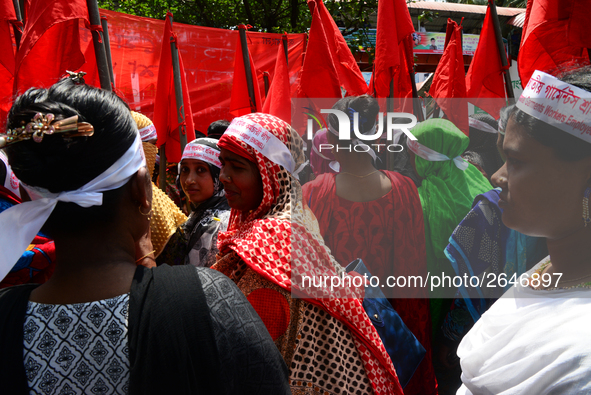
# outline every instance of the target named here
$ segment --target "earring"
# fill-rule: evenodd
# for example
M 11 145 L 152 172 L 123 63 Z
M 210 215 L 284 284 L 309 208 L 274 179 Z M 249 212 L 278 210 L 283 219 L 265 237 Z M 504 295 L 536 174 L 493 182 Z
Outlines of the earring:
M 151 221 L 152 213 L 152 209 L 150 208 L 149 212 L 145 214 L 141 211 L 141 205 L 140 207 L 139 205 L 138 210 L 140 213 L 142 215 L 147 217 L 148 221 Z
M 231 181 L 231 177 L 229 176 L 227 176 L 228 181 L 232 182 Z
M 583 212 L 582 217 L 584 224 L 585 227 L 589 226 L 588 225 L 591 221 L 591 219 L 589 215 L 589 197 L 591 194 L 591 187 L 587 187 L 585 191 L 584 196 L 582 200 L 583 208 Z

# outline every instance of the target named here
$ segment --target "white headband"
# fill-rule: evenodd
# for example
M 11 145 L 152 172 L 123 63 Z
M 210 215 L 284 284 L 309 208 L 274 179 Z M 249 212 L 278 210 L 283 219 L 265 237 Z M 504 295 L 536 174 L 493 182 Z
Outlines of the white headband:
M 372 157 L 374 163 L 377 163 L 377 156 L 374 150 L 368 145 L 362 142 L 357 138 L 351 139 L 351 143 L 357 146 L 364 146 L 368 148 L 368 150 L 366 151 L 361 151 L 368 154 Z M 375 125 L 368 131 L 362 134 L 366 135 L 370 135 L 375 134 L 376 128 L 377 128 L 377 124 L 373 124 Z M 328 130 L 333 134 L 337 136 L 339 136 L 339 132 L 329 124 L 328 125 Z
M 531 116 L 566 132 L 591 144 L 591 97 L 591 93 L 570 84 L 563 82 L 552 76 L 540 71 L 535 71 L 529 81 L 517 103 L 517 108 Z
M 494 128 L 490 125 L 487 123 L 474 118 L 469 117 L 469 126 L 478 130 L 490 133 L 497 134 L 498 130 Z
M 103 202 L 103 196 L 102 192 L 119 188 L 125 184 L 141 167 L 146 165 L 140 137 L 138 133 L 134 142 L 124 154 L 117 161 L 101 174 L 77 190 L 58 193 L 52 193 L 42 188 L 30 186 L 21 183 L 28 193 L 32 200 L 9 208 L 0 214 L 0 280 L 6 276 L 35 237 L 50 216 L 59 201 L 75 203 L 82 207 L 101 206 Z
M 292 175 L 295 169 L 295 164 L 291 153 L 285 144 L 269 131 L 265 128 L 257 123 L 245 118 L 239 117 L 233 120 L 224 134 L 226 134 L 234 136 L 256 150 L 274 163 L 280 165 Z
M 20 193 L 19 186 L 20 182 L 13 172 L 8 162 L 8 159 L 4 151 L 0 150 L 0 160 L 5 164 L 6 170 L 6 176 L 4 184 L 4 187 L 17 196 L 20 197 Z
M 407 143 L 410 150 L 417 155 L 422 158 L 428 161 L 447 161 L 452 160 L 447 156 L 435 151 L 421 144 L 417 141 L 411 140 L 409 139 Z M 469 167 L 469 163 L 464 160 L 461 156 L 456 156 L 458 157 L 453 158 L 454 163 L 459 170 L 465 171 Z
M 220 168 L 222 167 L 221 163 L 219 159 L 220 151 L 216 149 L 209 146 L 193 142 L 186 145 L 182 155 L 181 162 L 185 159 L 194 159 L 203 161 Z M 211 139 L 215 143 L 218 141 Z M 179 170 L 180 168 L 180 162 L 179 164 Z
M 142 141 L 149 141 L 155 139 L 157 139 L 157 134 L 155 126 L 152 124 L 149 125 L 139 130 L 140 135 Z

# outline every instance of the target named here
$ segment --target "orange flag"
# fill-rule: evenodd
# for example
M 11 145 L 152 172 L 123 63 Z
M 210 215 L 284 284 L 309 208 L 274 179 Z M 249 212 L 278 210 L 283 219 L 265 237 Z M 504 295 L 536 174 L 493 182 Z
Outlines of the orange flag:
M 341 86 L 345 89 L 348 95 L 361 95 L 367 93 L 368 87 L 356 61 L 344 38 L 331 15 L 328 11 L 322 0 L 315 0 L 316 4 L 324 30 L 329 48 L 331 53 Z
M 250 97 L 247 84 L 247 74 L 244 62 L 242 43 L 239 34 L 238 36 L 235 53 L 234 72 L 230 106 L 230 113 L 237 117 L 254 112 L 260 112 L 262 109 L 262 102 L 260 94 L 260 89 L 258 83 L 257 72 L 250 51 L 248 54 L 253 86 L 255 95 L 254 100 Z M 239 29 L 246 29 L 246 26 L 240 24 Z
M 486 13 L 477 48 L 466 76 L 466 84 L 468 101 L 477 106 L 488 113 L 496 119 L 500 116 L 499 112 L 506 104 L 505 84 L 503 74 L 504 69 L 501 60 L 496 40 L 494 28 L 489 6 Z
M 460 100 L 466 98 L 466 84 L 463 57 L 461 27 L 457 23 L 450 19 L 448 19 L 447 29 L 446 46 L 435 72 L 429 92 L 446 115 L 448 119 L 467 135 L 469 134 L 469 129 L 468 108 L 466 100 Z
M 331 54 L 319 12 L 313 0 L 307 2 L 313 15 L 308 42 L 298 88 L 298 97 L 317 98 L 342 98 L 339 78 Z
M 529 0 L 527 6 L 526 17 L 518 59 L 518 67 L 522 85 L 525 87 L 534 71 L 539 70 L 551 73 L 556 73 L 558 66 L 567 63 L 578 65 L 590 64 L 587 48 L 591 48 L 591 37 L 589 33 L 589 18 L 588 14 L 591 7 L 591 0 Z
M 388 97 L 390 92 L 390 83 L 395 78 L 394 89 L 394 97 L 400 97 L 407 96 L 408 92 L 404 91 L 400 91 L 397 81 L 401 81 L 403 77 L 397 75 L 401 68 L 401 63 L 404 62 L 405 55 L 401 56 L 402 49 L 400 45 L 405 38 L 414 32 L 414 27 L 405 0 L 386 0 L 378 2 L 377 28 L 376 43 L 376 51 L 373 72 L 369 91 L 377 97 L 381 98 Z M 407 73 L 406 78 L 410 78 Z M 409 86 L 410 82 L 405 85 Z
M 182 59 L 180 51 L 178 51 L 183 98 L 182 113 L 184 117 L 184 122 L 179 122 L 178 118 L 173 69 L 172 65 L 171 36 L 176 40 L 176 36 L 172 29 L 172 23 L 171 21 L 172 13 L 168 12 L 166 16 L 164 33 L 162 43 L 156 95 L 154 107 L 154 125 L 158 135 L 157 146 L 160 147 L 164 144 L 166 153 L 167 161 L 176 163 L 181 161 L 182 152 L 180 143 L 179 126 L 182 126 L 183 131 L 187 137 L 187 143 L 195 139 L 195 134 L 188 87 Z
M 274 71 L 274 75 L 263 107 L 262 112 L 277 116 L 286 122 L 291 124 L 291 101 L 289 77 L 288 69 L 284 51 L 283 45 L 279 45 L 278 50 L 277 57 Z

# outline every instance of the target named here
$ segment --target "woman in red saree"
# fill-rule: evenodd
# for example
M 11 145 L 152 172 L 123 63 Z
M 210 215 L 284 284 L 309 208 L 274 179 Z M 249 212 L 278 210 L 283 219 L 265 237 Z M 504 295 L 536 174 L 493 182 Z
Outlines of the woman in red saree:
M 362 259 L 373 276 L 377 276 L 384 285 L 389 276 L 426 276 L 426 258 L 425 237 L 422 210 L 418 192 L 412 180 L 396 172 L 388 171 L 378 171 L 375 166 L 375 152 L 352 152 L 334 149 L 334 154 L 340 165 L 341 173 L 320 175 L 317 179 L 303 186 L 304 199 L 318 220 L 321 235 L 337 261 L 344 266 L 358 258 Z M 383 287 L 384 293 L 407 326 L 427 351 L 425 357 L 404 389 L 404 394 L 437 394 L 437 386 L 432 364 L 431 347 L 431 324 L 428 295 L 424 288 L 408 287 L 404 289 L 404 299 L 393 298 L 393 289 Z M 348 114 L 353 128 L 353 114 L 357 112 L 359 132 L 374 135 L 379 106 L 376 100 L 368 96 L 342 98 L 333 108 Z M 329 116 L 329 143 L 333 145 L 361 144 L 359 141 L 338 141 L 338 119 Z
M 294 394 L 403 394 L 393 366 L 379 337 L 354 292 L 348 289 L 341 289 L 332 295 L 324 288 L 304 288 L 300 282 L 302 275 L 341 275 L 343 271 L 330 254 L 318 232 L 318 224 L 308 208 L 302 204 L 300 184 L 292 174 L 303 160 L 302 141 L 287 123 L 271 115 L 256 113 L 234 119 L 218 143 L 222 165 L 220 180 L 224 185 L 228 202 L 232 209 L 228 231 L 218 234 L 218 261 L 213 267 L 233 279 L 262 319 L 289 367 L 291 389 Z

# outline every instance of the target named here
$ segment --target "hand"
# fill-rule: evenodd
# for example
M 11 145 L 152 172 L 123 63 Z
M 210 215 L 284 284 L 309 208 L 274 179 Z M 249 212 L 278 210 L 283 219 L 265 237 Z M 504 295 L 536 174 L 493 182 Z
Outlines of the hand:
M 156 264 L 153 245 L 151 241 L 151 229 L 152 228 L 148 227 L 148 231 L 136 242 L 135 251 L 136 260 L 136 264 L 146 266 L 144 267 L 151 268 L 156 267 Z

